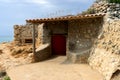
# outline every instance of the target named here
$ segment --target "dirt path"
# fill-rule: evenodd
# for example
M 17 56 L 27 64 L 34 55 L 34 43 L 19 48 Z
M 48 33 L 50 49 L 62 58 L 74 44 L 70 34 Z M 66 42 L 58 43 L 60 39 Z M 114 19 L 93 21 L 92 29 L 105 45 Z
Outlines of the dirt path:
M 91 69 L 88 65 L 84 64 L 69 64 L 68 62 L 64 62 L 66 57 L 60 56 L 58 57 L 56 57 L 49 60 L 45 60 L 47 61 L 32 64 L 20 66 L 13 69 L 9 69 L 7 72 L 11 79 L 14 80 L 103 80 L 102 76 L 96 71 Z

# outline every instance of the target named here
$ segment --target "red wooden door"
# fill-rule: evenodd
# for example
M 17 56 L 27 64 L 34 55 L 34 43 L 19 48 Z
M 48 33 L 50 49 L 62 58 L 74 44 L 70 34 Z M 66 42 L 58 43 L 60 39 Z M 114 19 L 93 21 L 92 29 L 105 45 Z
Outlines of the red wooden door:
M 53 35 L 52 38 L 52 51 L 53 55 L 66 55 L 66 37 L 62 35 Z

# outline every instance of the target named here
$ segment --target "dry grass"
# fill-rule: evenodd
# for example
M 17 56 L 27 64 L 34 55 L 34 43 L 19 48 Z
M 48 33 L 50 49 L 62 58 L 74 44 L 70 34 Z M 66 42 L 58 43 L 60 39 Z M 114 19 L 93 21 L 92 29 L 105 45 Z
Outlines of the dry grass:
M 12 54 L 11 52 L 11 55 L 16 57 L 16 58 L 20 56 L 25 56 L 29 54 L 30 53 L 32 53 L 32 47 L 30 46 L 18 46 L 20 47 L 16 46 L 18 47 L 13 47 L 11 50 Z

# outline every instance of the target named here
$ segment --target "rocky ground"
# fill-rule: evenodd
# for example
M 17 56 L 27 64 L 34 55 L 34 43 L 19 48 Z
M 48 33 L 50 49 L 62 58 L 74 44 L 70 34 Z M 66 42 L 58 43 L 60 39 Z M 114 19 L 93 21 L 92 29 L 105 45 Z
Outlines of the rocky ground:
M 32 46 L 31 45 L 23 46 L 15 46 L 13 42 L 8 42 L 10 43 L 0 43 L 0 77 L 4 76 L 5 74 L 6 76 L 5 70 L 6 72 L 6 69 L 12 68 L 16 66 L 27 64 L 34 62 L 33 61 L 32 47 L 31 49 Z

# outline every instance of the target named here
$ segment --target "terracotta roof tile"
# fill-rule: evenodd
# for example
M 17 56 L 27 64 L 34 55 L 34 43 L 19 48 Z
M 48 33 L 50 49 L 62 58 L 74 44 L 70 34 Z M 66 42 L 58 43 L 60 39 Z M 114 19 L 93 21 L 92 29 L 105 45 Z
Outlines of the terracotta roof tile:
M 106 15 L 104 14 L 86 14 L 88 15 L 84 15 L 70 16 L 66 16 L 60 17 L 50 18 L 36 19 L 29 19 L 25 21 L 27 22 L 34 23 L 41 22 L 45 22 L 54 21 L 58 21 L 71 20 L 78 19 L 91 18 L 102 17 Z

